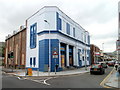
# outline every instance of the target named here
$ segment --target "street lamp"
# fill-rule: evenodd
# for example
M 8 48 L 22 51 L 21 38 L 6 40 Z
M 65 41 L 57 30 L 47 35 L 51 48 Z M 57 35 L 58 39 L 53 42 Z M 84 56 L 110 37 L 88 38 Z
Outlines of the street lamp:
M 50 49 L 51 51 L 50 43 L 51 45 L 50 36 L 50 23 L 46 20 L 43 21 L 46 22 L 49 26 L 49 64 L 48 71 L 48 75 L 50 75 L 50 71 L 51 63 L 50 65 L 51 61 L 51 57 L 50 56 L 51 54 Z
M 87 70 L 87 65 L 86 58 L 87 60 L 86 55 L 86 32 L 88 31 L 85 31 L 85 70 Z
M 104 60 L 104 43 L 102 43 L 102 47 L 103 55 L 103 62 Z

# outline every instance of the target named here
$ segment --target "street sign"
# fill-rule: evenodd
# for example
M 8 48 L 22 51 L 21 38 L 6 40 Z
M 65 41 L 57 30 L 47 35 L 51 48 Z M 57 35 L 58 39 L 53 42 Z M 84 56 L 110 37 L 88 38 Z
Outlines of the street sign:
M 53 58 L 58 58 L 58 54 L 57 51 L 53 51 L 53 55 L 52 53 Z
M 28 76 L 32 76 L 32 68 L 28 68 Z
M 58 48 L 54 47 L 53 50 L 52 54 L 52 58 L 56 59 L 57 57 L 58 59 Z

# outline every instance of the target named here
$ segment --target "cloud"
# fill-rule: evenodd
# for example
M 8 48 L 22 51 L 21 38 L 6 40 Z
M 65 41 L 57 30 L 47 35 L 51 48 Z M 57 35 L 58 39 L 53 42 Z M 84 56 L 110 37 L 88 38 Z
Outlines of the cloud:
M 105 46 L 106 46 L 105 50 L 112 51 L 114 51 L 116 47 L 115 44 L 115 42 L 117 38 L 117 32 L 118 28 L 117 24 L 118 20 L 118 11 L 117 13 L 118 7 L 118 0 L 75 0 L 35 0 L 0 0 L 0 12 L 1 10 L 0 19 L 0 36 L 1 40 L 0 41 L 4 41 L 5 40 L 5 36 L 12 33 L 14 31 L 12 30 L 17 30 L 20 26 L 21 25 L 25 24 L 25 20 L 33 14 L 44 6 L 55 6 L 59 7 L 62 11 L 88 31 L 90 32 L 91 38 L 91 42 L 101 48 L 101 43 L 105 42 Z M 111 47 L 107 47 L 107 45 L 109 46 Z

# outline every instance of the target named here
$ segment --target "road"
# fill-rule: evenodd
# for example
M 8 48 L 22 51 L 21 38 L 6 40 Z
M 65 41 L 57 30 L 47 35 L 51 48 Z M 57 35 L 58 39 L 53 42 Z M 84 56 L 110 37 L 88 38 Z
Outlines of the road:
M 11 75 L 3 74 L 3 78 L 2 85 L 3 88 L 102 88 L 104 87 L 100 86 L 100 84 L 107 75 L 109 74 L 113 67 L 110 67 L 106 69 L 106 73 L 103 75 L 90 75 L 90 73 L 87 73 L 75 75 L 66 76 L 50 77 L 42 77 L 35 79 L 29 80 L 19 79 L 16 77 Z

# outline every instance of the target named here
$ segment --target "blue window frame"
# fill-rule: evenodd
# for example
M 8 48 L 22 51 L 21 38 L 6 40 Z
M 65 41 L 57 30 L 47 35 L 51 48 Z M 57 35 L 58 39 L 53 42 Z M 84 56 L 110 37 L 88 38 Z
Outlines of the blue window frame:
M 71 35 L 70 34 L 70 24 L 66 23 L 66 26 L 67 34 Z
M 30 58 L 30 65 L 32 65 L 32 58 Z
M 73 37 L 75 37 L 75 28 L 73 28 Z
M 57 11 L 56 15 L 57 19 L 57 30 L 62 30 L 62 21 L 60 17 L 59 19 L 59 13 Z
M 58 18 L 58 30 L 62 30 L 62 23 L 61 18 Z
M 37 27 L 37 23 L 36 23 L 30 26 L 30 48 L 33 49 L 31 48 L 36 48 L 36 37 Z
M 36 58 L 34 56 L 33 60 L 33 64 L 35 68 L 36 62 Z

